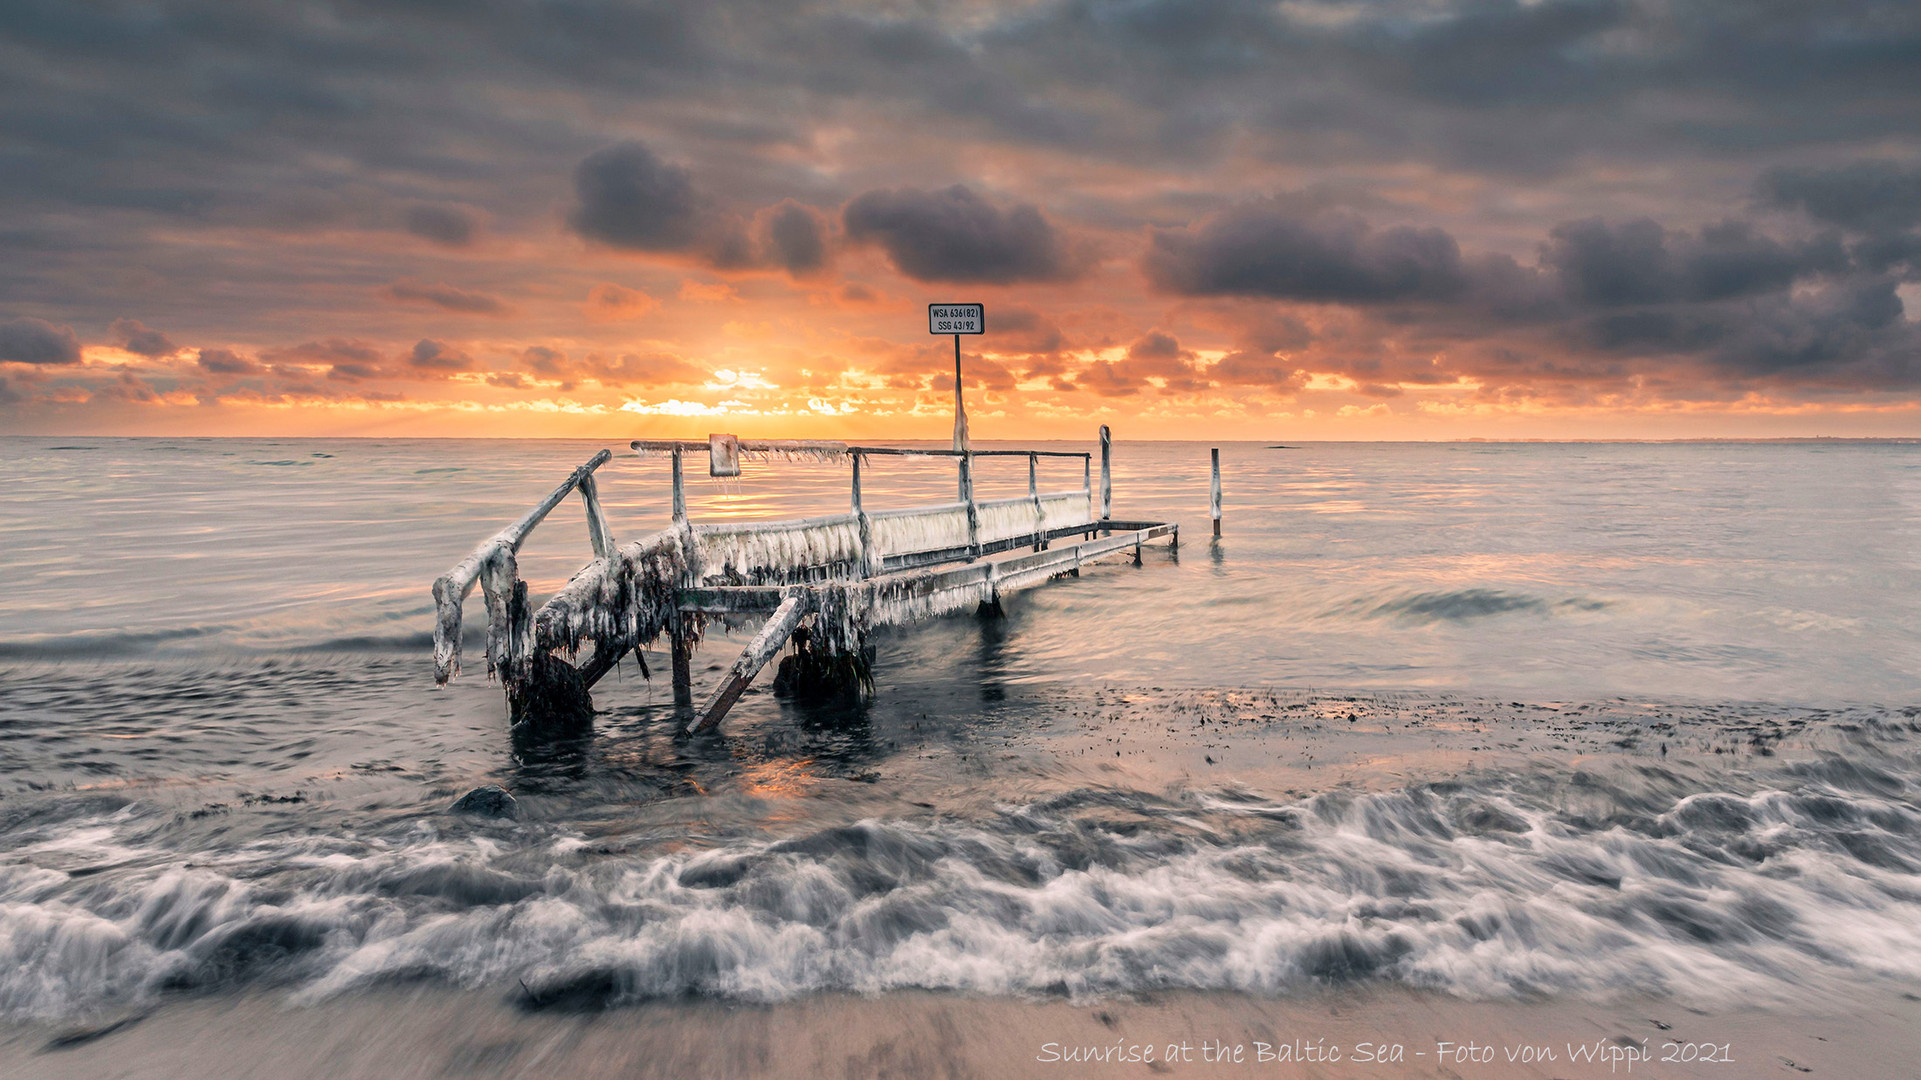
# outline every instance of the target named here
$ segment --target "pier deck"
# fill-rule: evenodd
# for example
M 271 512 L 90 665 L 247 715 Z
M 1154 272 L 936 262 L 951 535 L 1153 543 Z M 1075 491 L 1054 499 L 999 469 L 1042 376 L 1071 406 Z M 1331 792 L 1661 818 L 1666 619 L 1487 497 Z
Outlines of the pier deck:
M 623 545 L 617 542 L 600 504 L 595 474 L 612 456 L 601 450 L 518 521 L 491 537 L 434 583 L 436 680 L 443 685 L 460 671 L 462 602 L 478 583 L 487 602 L 487 671 L 502 678 L 516 734 L 561 733 L 591 724 L 593 686 L 625 656 L 635 655 L 648 675 L 640 650 L 665 635 L 669 640 L 676 711 L 693 731 L 713 731 L 763 667 L 791 641 L 803 641 L 820 655 L 860 659 L 869 631 L 966 609 L 997 615 L 1004 594 L 1060 576 L 1078 576 L 1080 565 L 1125 552 L 1137 561 L 1151 540 L 1178 545 L 1177 523 L 1112 519 L 1108 432 L 1103 426 L 1098 508 L 1089 453 L 1030 450 L 918 450 L 808 441 L 634 441 L 637 454 L 671 458 L 673 522 L 668 528 Z M 740 457 L 851 461 L 850 512 L 798 520 L 695 524 L 686 514 L 683 459 L 697 450 L 710 453 L 714 475 L 733 475 Z M 583 501 L 594 558 L 538 610 L 532 609 L 516 566 L 517 551 L 534 528 L 573 492 Z M 868 511 L 862 503 L 861 476 L 865 461 L 894 455 L 955 459 L 959 499 L 934 505 Z M 694 710 L 691 657 L 706 620 L 763 616 L 767 619 L 699 709 Z M 1026 456 L 1030 489 L 1025 497 L 977 501 L 972 488 L 975 458 Z M 1040 492 L 1037 465 L 1042 457 L 1081 458 L 1083 477 L 1079 490 Z

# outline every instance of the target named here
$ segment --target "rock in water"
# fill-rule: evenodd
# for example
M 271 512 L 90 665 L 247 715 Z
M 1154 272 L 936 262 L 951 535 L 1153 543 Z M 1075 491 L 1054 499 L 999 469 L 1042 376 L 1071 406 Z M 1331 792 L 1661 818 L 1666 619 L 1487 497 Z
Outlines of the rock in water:
M 451 806 L 450 812 L 495 818 L 518 818 L 518 803 L 510 793 L 497 785 L 486 785 L 469 791 Z

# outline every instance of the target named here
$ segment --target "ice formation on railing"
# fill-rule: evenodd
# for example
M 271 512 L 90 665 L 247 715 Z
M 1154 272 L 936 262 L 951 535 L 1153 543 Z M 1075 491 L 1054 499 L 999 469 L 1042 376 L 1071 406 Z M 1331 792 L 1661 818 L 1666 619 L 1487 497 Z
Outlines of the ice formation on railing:
M 792 522 L 694 526 L 698 579 L 705 584 L 774 584 L 805 580 L 812 568 L 858 566 L 862 557 L 858 520 L 851 514 Z
M 954 503 L 934 507 L 874 512 L 869 515 L 872 541 L 879 555 L 887 556 L 967 547 L 969 540 L 965 503 Z
M 935 588 L 936 575 L 929 572 L 915 572 L 874 579 L 825 583 L 814 588 L 815 615 L 812 632 L 817 642 L 831 652 L 850 653 L 862 648 L 866 633 L 881 626 L 899 625 L 971 608 L 994 597 L 994 584 L 985 573 L 977 582 Z
M 981 542 L 989 542 L 1034 534 L 1040 526 L 1035 503 L 1031 498 L 1022 498 L 985 501 L 978 503 L 978 521 Z
M 1090 523 L 1092 519 L 1090 512 L 1088 495 L 1085 491 L 1075 490 L 1065 492 L 1045 493 L 1040 496 L 1043 528 L 1047 530 L 1061 529 Z
M 535 645 L 541 649 L 561 649 L 574 654 L 584 639 L 595 640 L 597 648 L 623 642 L 626 649 L 653 641 L 666 629 L 676 607 L 676 591 L 687 565 L 682 530 L 668 529 L 619 547 L 612 559 L 598 559 L 588 565 L 538 611 L 535 620 Z

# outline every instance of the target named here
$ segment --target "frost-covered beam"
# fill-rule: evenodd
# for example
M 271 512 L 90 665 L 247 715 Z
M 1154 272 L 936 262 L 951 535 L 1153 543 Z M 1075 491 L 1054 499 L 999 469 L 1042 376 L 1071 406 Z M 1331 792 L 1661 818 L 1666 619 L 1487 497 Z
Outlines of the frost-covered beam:
M 586 516 L 591 545 L 597 558 L 608 558 L 615 552 L 616 544 L 599 499 L 596 482 L 592 474 L 581 478 L 578 489 L 581 495 Z
M 805 589 L 793 588 L 734 663 L 701 711 L 701 718 L 694 731 L 707 732 L 715 729 L 761 669 L 785 644 L 814 605 L 811 595 Z
M 512 557 L 533 529 L 570 493 L 611 457 L 610 451 L 601 450 L 571 474 L 568 479 L 519 519 L 480 545 L 466 558 L 435 581 L 432 590 L 436 605 L 435 642 L 436 682 L 443 685 L 460 670 L 462 603 L 481 576 L 484 567 L 499 560 L 504 552 L 511 568 Z

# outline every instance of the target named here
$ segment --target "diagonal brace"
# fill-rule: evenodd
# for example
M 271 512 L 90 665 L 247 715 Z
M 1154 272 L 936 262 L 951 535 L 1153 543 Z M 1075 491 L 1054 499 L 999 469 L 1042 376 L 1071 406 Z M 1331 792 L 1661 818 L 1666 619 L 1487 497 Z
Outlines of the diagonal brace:
M 701 719 L 692 730 L 701 734 L 716 729 L 759 671 L 783 647 L 813 606 L 812 598 L 805 590 L 795 589 L 790 592 L 737 659 L 701 711 Z

